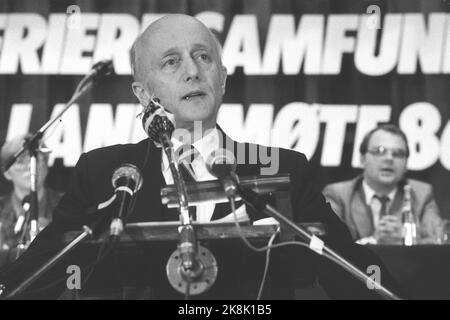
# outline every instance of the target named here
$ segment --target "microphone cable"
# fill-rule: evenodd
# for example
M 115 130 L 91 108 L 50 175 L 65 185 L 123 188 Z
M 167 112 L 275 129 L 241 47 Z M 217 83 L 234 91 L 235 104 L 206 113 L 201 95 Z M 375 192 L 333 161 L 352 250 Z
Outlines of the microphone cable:
M 234 216 L 235 220 L 234 221 L 240 237 L 247 246 L 247 247 L 256 252 L 262 252 L 266 251 L 266 264 L 263 277 L 257 299 L 259 300 L 261 296 L 264 283 L 266 279 L 266 274 L 268 267 L 270 254 L 270 250 L 282 247 L 295 245 L 306 248 L 327 259 L 335 263 L 337 266 L 342 267 L 342 265 L 340 261 L 331 255 L 326 252 L 321 251 L 320 248 L 314 248 L 313 244 L 309 244 L 302 242 L 293 240 L 291 241 L 286 241 L 275 244 L 272 244 L 275 237 L 280 230 L 280 225 L 277 230 L 271 237 L 267 246 L 259 248 L 253 246 L 245 236 L 241 228 L 237 219 L 235 204 L 235 200 L 232 196 L 230 199 L 230 203 Z

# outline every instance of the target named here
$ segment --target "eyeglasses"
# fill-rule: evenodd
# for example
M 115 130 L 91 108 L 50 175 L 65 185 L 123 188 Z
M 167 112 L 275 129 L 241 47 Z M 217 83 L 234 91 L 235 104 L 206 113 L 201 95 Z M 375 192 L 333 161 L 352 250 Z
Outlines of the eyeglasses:
M 380 158 L 385 156 L 388 154 L 392 155 L 393 158 L 400 159 L 405 159 L 408 157 L 407 152 L 406 150 L 397 148 L 390 149 L 382 146 L 378 146 L 367 151 L 369 153 L 375 156 Z

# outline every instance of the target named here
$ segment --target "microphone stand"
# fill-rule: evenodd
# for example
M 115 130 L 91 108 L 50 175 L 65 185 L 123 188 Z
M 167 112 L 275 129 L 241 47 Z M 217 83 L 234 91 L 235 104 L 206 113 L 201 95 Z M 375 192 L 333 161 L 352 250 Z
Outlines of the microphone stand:
M 357 279 L 366 284 L 373 283 L 373 280 L 348 261 L 326 245 L 324 243 L 321 239 L 311 234 L 302 227 L 297 225 L 267 203 L 255 192 L 249 188 L 241 187 L 236 175 L 233 172 L 232 175 L 235 185 L 236 190 L 244 201 L 246 203 L 274 218 L 285 225 L 296 234 L 308 242 L 310 249 L 321 255 L 325 253 L 325 257 L 329 257 L 329 258 L 347 271 Z M 374 283 L 375 287 L 381 296 L 388 300 L 400 300 L 400 298 L 378 283 Z
M 179 170 L 179 166 L 175 156 L 172 142 L 167 134 L 160 134 L 160 142 L 162 143 L 163 149 L 167 157 L 174 182 L 176 188 L 178 193 L 178 197 L 181 227 L 179 227 L 180 241 L 179 249 L 182 261 L 180 270 L 181 274 L 188 282 L 187 291 L 189 290 L 190 282 L 202 275 L 203 269 L 196 258 L 197 250 L 197 243 L 195 231 L 193 227 L 188 205 L 188 198 L 184 180 Z M 168 124 L 169 120 L 164 118 L 162 122 Z
M 39 211 L 38 194 L 37 187 L 38 165 L 37 166 L 38 158 L 38 149 L 39 147 L 37 139 L 35 142 L 28 145 L 28 148 L 30 156 L 30 219 L 30 235 L 29 244 L 33 241 L 37 235 L 39 231 Z
M 30 137 L 26 138 L 21 149 L 16 152 L 13 157 L 7 161 L 3 168 L 4 172 L 8 170 L 17 160 L 22 154 L 28 151 L 30 155 L 30 219 L 28 219 L 30 224 L 29 235 L 29 242 L 24 245 L 27 245 L 32 242 L 39 232 L 39 228 L 38 224 L 39 218 L 39 208 L 37 188 L 38 164 L 37 166 L 39 145 L 45 133 L 54 123 L 58 121 L 69 108 L 83 97 L 93 87 L 94 83 L 91 81 L 83 86 L 79 86 L 71 98 L 67 103 L 64 109 L 56 116 L 43 125 L 39 130 Z M 27 229 L 27 224 L 22 228 Z
M 39 231 L 38 224 L 38 212 L 37 181 L 37 152 L 41 141 L 46 131 L 56 122 L 61 119 L 64 114 L 73 104 L 77 102 L 87 94 L 99 80 L 100 76 L 104 76 L 110 74 L 112 70 L 111 62 L 107 61 L 107 69 L 102 69 L 103 73 L 96 73 L 92 72 L 83 78 L 78 85 L 74 93 L 63 109 L 54 117 L 46 123 L 30 137 L 26 139 L 21 149 L 16 152 L 12 158 L 7 161 L 3 168 L 4 171 L 7 171 L 25 151 L 29 150 L 30 158 L 31 188 L 30 197 L 30 242 L 34 240 Z M 7 298 L 10 298 L 22 292 L 35 281 L 53 266 L 64 256 L 86 238 L 92 235 L 92 229 L 84 225 L 83 232 L 59 253 L 53 258 L 45 264 L 31 276 L 19 285 L 15 290 L 8 294 Z M 94 69 L 98 72 L 99 70 L 94 65 Z M 25 231 L 27 227 L 25 224 Z
M 103 220 L 109 216 L 106 214 L 99 217 L 90 224 L 83 225 L 81 233 L 54 256 L 40 267 L 40 268 L 22 282 L 12 291 L 6 295 L 6 299 L 11 299 L 23 292 L 31 285 L 36 281 L 44 274 L 54 266 L 64 257 L 70 252 L 77 247 L 80 243 L 96 234 L 98 230 L 97 229 L 101 224 Z M 102 203 L 94 207 L 90 207 L 85 214 L 92 214 L 100 210 L 104 209 L 108 207 L 113 203 L 116 198 L 115 194 L 113 197 Z M 2 286 L 0 283 L 0 290 Z M 1 289 L 0 291 L 0 297 L 1 295 Z
M 211 252 L 197 243 L 197 239 L 195 230 L 192 224 L 192 219 L 189 213 L 188 198 L 185 182 L 179 170 L 179 166 L 170 137 L 175 128 L 172 123 L 167 117 L 156 114 L 148 127 L 144 126 L 145 131 L 147 132 L 151 140 L 156 141 L 160 143 L 168 160 L 177 195 L 177 201 L 180 214 L 180 225 L 178 229 L 179 237 L 179 242 L 178 247 L 169 258 L 166 267 L 166 273 L 169 281 L 173 288 L 179 292 L 185 294 L 185 300 L 192 294 L 193 295 L 202 293 L 213 285 L 217 276 L 217 263 Z
M 33 134 L 30 138 L 26 139 L 21 149 L 16 152 L 12 158 L 7 161 L 3 168 L 4 171 L 7 171 L 17 160 L 26 150 L 37 150 L 38 148 L 33 149 L 35 146 L 38 147 L 40 141 L 43 137 L 45 133 L 54 123 L 58 121 L 69 108 L 87 94 L 95 84 L 91 81 L 81 87 L 77 89 L 69 101 L 67 102 L 65 107 L 52 119 L 51 119 L 40 128 L 37 132 Z
M 79 235 L 66 246 L 52 258 L 43 265 L 36 271 L 24 281 L 15 289 L 6 295 L 6 299 L 10 299 L 20 294 L 36 281 L 44 274 L 60 261 L 68 253 L 74 249 L 84 240 L 89 237 L 91 237 L 94 232 L 94 227 L 91 227 L 84 225 L 83 230 Z
M 25 139 L 22 147 L 7 161 L 3 167 L 3 172 L 7 171 L 25 151 L 28 151 L 30 155 L 30 231 L 30 243 L 32 242 L 39 232 L 39 227 L 38 223 L 39 217 L 39 207 L 37 191 L 37 184 L 38 168 L 37 164 L 38 158 L 37 156 L 40 143 L 46 131 L 56 122 L 61 119 L 65 112 L 75 103 L 87 94 L 98 81 L 99 77 L 97 74 L 94 78 L 92 72 L 81 80 L 70 100 L 66 104 L 64 108 L 53 118 L 48 121 L 30 137 Z M 111 70 L 107 70 L 104 75 L 110 74 Z M 26 230 L 27 225 L 23 226 Z
M 32 146 L 36 146 L 37 151 L 39 143 L 45 133 L 54 123 L 60 119 L 63 115 L 74 103 L 78 101 L 90 91 L 94 85 L 98 83 L 99 79 L 112 73 L 113 69 L 112 62 L 111 60 L 104 60 L 96 63 L 93 67 L 90 73 L 85 76 L 80 82 L 70 100 L 66 104 L 66 106 L 52 119 L 51 119 L 41 127 L 38 131 L 25 141 L 21 149 L 16 152 L 12 158 L 7 161 L 3 168 L 5 172 L 16 162 L 17 158 Z

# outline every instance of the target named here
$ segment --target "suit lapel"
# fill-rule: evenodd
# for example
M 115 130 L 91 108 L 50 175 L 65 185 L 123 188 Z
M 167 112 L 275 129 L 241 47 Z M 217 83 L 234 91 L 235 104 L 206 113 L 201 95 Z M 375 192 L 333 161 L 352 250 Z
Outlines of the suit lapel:
M 359 182 L 356 187 L 352 197 L 350 214 L 354 223 L 358 238 L 366 237 L 372 235 L 374 231 L 373 219 L 371 209 L 367 206 L 366 201 L 361 182 Z

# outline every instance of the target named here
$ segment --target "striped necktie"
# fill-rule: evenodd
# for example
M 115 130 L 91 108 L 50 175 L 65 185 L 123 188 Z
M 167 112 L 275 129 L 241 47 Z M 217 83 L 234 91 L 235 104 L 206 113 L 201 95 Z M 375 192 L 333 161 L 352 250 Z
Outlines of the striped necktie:
M 389 197 L 388 197 L 384 195 L 374 195 L 374 199 L 375 198 L 380 202 L 381 206 L 381 208 L 379 212 L 379 217 L 380 219 L 385 216 L 387 215 L 387 205 L 390 200 Z
M 177 149 L 176 154 L 178 158 L 179 168 L 181 174 L 185 182 L 195 182 L 196 178 L 195 173 L 192 166 L 193 161 L 200 155 L 198 151 L 194 146 L 190 145 L 182 145 Z M 189 212 L 191 217 L 195 222 L 196 218 L 196 206 L 189 206 Z

